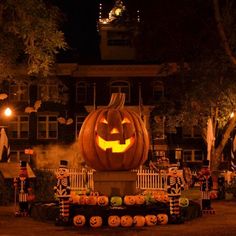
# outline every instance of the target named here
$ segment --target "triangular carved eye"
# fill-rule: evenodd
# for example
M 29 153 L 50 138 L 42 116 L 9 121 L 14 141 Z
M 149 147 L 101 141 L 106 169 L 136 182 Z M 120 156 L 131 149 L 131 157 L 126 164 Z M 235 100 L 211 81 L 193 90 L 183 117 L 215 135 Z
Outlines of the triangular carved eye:
M 125 117 L 122 121 L 122 124 L 131 123 L 129 119 Z
M 108 121 L 103 117 L 100 121 L 101 123 L 108 124 Z

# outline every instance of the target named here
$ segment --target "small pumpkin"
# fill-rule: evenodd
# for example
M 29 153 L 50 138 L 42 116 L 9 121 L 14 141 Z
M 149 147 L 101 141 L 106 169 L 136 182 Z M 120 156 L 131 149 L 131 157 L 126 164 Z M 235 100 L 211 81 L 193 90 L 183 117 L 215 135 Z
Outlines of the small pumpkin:
M 182 207 L 188 207 L 189 205 L 189 199 L 187 198 L 182 197 L 180 198 L 179 199 L 179 206 Z
M 80 204 L 81 205 L 86 205 L 87 204 L 87 200 L 88 196 L 86 195 L 81 195 L 80 198 L 80 202 L 79 200 Z
M 135 198 L 135 204 L 139 205 L 143 205 L 146 201 L 144 196 L 142 195 L 136 195 Z
M 110 200 L 110 201 L 111 206 L 121 206 L 123 201 L 122 202 L 122 197 L 118 196 L 112 196 Z
M 75 193 L 77 192 L 71 191 L 70 196 L 70 202 L 73 204 L 79 204 L 80 202 L 80 196 Z
M 121 216 L 121 218 L 120 222 L 122 227 L 131 227 L 133 223 L 133 218 L 129 215 L 123 215 L 125 216 Z
M 86 219 L 84 215 L 77 215 L 73 217 L 73 222 L 74 226 L 79 227 L 81 227 L 85 225 L 86 221 Z
M 157 224 L 159 224 L 163 225 L 168 223 L 168 215 L 166 214 L 157 214 Z
M 100 206 L 107 206 L 109 204 L 109 200 L 107 196 L 98 196 L 97 199 L 97 204 Z
M 86 200 L 85 199 L 87 205 L 96 205 L 97 203 L 97 196 L 91 195 L 87 197 Z
M 145 218 L 147 227 L 148 226 L 153 226 L 157 224 L 157 216 L 153 215 L 146 215 Z
M 144 226 L 146 221 L 144 216 L 140 215 L 137 215 L 133 217 L 133 225 L 136 227 L 143 227 Z
M 91 227 L 96 228 L 101 227 L 103 222 L 102 217 L 98 216 L 93 216 L 89 218 L 91 219 L 90 220 L 89 223 Z
M 116 227 L 120 226 L 121 219 L 120 218 L 118 215 L 112 215 L 108 217 L 108 225 L 111 227 Z
M 117 93 L 112 94 L 110 102 L 108 106 L 104 108 L 100 108 L 91 112 L 86 118 L 81 127 L 78 140 L 81 153 L 87 165 L 96 170 L 127 170 L 136 169 L 146 161 L 148 155 L 149 143 L 148 133 L 144 123 L 139 115 L 133 111 L 124 108 L 125 97 L 125 93 Z
M 124 196 L 124 204 L 127 205 L 134 205 L 135 203 L 135 196 L 131 195 L 128 195 Z

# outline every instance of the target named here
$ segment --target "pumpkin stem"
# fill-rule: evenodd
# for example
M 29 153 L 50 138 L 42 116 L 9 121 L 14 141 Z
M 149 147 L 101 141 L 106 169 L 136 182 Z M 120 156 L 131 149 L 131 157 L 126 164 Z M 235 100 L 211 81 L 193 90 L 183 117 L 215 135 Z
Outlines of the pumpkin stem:
M 124 107 L 125 99 L 125 93 L 112 93 L 111 100 L 110 98 L 110 103 L 108 104 L 108 108 L 121 109 Z

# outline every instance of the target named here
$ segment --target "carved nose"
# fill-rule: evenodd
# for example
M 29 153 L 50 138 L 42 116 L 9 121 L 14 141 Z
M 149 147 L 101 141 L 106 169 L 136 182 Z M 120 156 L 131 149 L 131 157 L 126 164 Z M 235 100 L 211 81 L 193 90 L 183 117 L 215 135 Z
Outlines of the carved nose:
M 112 134 L 116 134 L 119 133 L 118 129 L 117 128 L 113 128 L 110 133 Z

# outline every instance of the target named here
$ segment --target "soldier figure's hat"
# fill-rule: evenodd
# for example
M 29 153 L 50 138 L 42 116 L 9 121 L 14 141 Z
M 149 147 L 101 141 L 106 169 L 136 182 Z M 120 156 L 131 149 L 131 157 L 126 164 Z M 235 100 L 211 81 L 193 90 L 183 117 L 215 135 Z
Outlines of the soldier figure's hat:
M 67 168 L 68 163 L 69 162 L 65 160 L 61 160 L 60 163 L 60 167 L 63 168 Z

